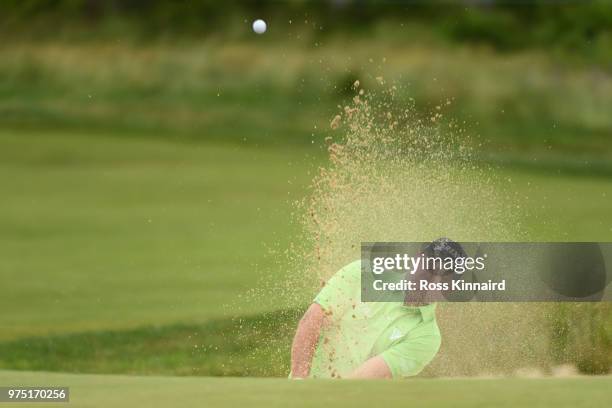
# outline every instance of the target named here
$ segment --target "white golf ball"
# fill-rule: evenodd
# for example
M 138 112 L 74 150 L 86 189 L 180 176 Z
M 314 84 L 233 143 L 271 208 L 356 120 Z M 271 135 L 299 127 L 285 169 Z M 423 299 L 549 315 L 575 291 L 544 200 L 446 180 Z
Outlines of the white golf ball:
M 252 27 L 254 32 L 258 34 L 263 34 L 267 29 L 267 25 L 265 21 L 261 19 L 258 19 L 253 22 Z

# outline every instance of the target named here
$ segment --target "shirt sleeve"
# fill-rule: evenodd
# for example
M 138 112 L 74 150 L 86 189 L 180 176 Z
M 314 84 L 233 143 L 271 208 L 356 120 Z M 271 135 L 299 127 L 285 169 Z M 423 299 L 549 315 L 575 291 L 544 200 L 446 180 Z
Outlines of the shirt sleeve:
M 381 356 L 388 366 L 392 374 L 392 378 L 402 378 L 416 375 L 421 372 L 426 365 L 430 363 L 437 353 L 439 349 L 441 341 L 440 335 L 437 329 L 426 333 L 418 334 L 414 336 L 408 336 L 400 342 L 394 345 L 382 353 Z
M 320 305 L 324 311 L 333 316 L 338 317 L 342 315 L 344 311 L 346 311 L 350 305 L 354 304 L 360 300 L 360 275 L 361 269 L 359 261 L 355 261 L 341 269 L 331 278 L 327 282 L 315 298 L 314 302 Z

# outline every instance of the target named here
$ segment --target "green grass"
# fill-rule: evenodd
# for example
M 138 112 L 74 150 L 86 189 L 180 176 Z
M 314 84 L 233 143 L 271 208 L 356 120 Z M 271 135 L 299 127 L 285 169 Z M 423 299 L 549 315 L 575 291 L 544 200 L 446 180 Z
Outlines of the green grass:
M 1 340 L 33 335 L 183 322 L 200 322 L 210 318 L 237 314 L 237 304 L 248 302 L 235 297 L 271 274 L 285 276 L 269 253 L 267 246 L 282 248 L 297 231 L 290 223 L 291 201 L 302 196 L 309 177 L 308 151 L 215 145 L 188 144 L 114 137 L 0 132 L 0 191 L 0 244 L 2 248 L 0 307 L 8 312 L 0 316 Z M 612 238 L 612 223 L 608 215 L 612 184 L 607 178 L 568 177 L 512 171 L 503 173 L 502 180 L 510 179 L 510 186 L 528 206 L 525 222 L 535 240 L 606 240 Z M 286 306 L 272 301 L 243 305 L 251 313 Z
M 116 137 L 2 132 L 0 136 L 0 244 L 2 250 L 0 298 L 0 309 L 8 311 L 0 317 L 0 340 L 38 334 L 139 326 L 144 323 L 199 322 L 226 314 L 236 314 L 241 305 L 252 313 L 284 305 L 247 302 L 236 297 L 276 270 L 269 248 L 284 248 L 287 237 L 297 232 L 288 219 L 291 209 L 290 202 L 302 196 L 307 177 L 306 151 L 248 148 L 236 146 L 186 144 Z
M 329 135 L 329 121 L 351 95 L 350 86 L 357 78 L 367 90 L 379 89 L 375 77 L 382 76 L 391 84 L 399 85 L 401 101 L 413 96 L 421 112 L 427 112 L 449 99 L 455 102 L 444 109 L 496 152 L 501 148 L 547 150 L 552 147 L 572 154 L 583 151 L 609 159 L 612 99 L 612 77 L 609 70 L 582 64 L 564 63 L 543 52 L 529 51 L 502 55 L 474 46 L 446 46 L 439 44 L 414 44 L 404 41 L 379 41 L 357 38 L 348 42 L 334 36 L 320 44 L 309 38 L 290 38 L 286 41 L 267 41 L 263 38 L 247 40 L 133 44 L 112 42 L 24 42 L 0 49 L 0 115 L 4 128 L 70 129 L 88 133 L 93 129 L 158 137 L 175 137 L 194 140 L 247 142 L 254 144 L 283 145 L 308 144 Z
M 108 376 L 99 375 L 77 375 L 0 371 L 0 385 L 41 386 L 70 386 L 70 407 L 124 407 L 145 406 L 149 407 L 190 406 L 225 407 L 247 406 L 255 408 L 285 407 L 289 404 L 296 407 L 331 406 L 364 407 L 378 406 L 395 407 L 414 405 L 421 407 L 530 407 L 581 408 L 604 406 L 610 399 L 611 377 L 559 379 L 419 379 L 408 381 L 292 381 L 280 379 L 196 378 Z M 39 405 L 19 403 L 20 407 L 35 406 Z
M 237 317 L 306 304 L 312 293 L 292 297 L 270 291 L 269 284 L 296 273 L 275 262 L 267 247 L 282 251 L 299 230 L 289 222 L 292 201 L 304 195 L 313 165 L 322 162 L 322 155 L 315 150 L 177 142 L 95 134 L 2 131 L 0 135 L 0 241 L 2 249 L 0 307 L 0 366 L 7 368 L 119 373 L 281 375 L 287 364 L 287 348 L 295 319 L 283 320 L 277 325 L 256 326 L 256 338 L 235 338 Z M 548 170 L 499 169 L 499 181 L 515 192 L 528 234 L 533 240 L 612 240 L 612 222 L 609 217 L 612 181 L 604 175 L 592 177 L 556 173 L 554 166 Z M 283 341 L 266 346 L 267 339 L 280 337 Z M 253 296 L 247 294 L 252 285 L 259 291 Z M 193 352 L 195 344 L 209 350 Z
M 304 307 L 314 292 L 274 293 L 273 283 L 300 280 L 300 272 L 282 264 L 291 241 L 300 241 L 291 203 L 303 197 L 317 165 L 326 160 L 318 141 L 327 136 L 341 137 L 329 129 L 329 120 L 354 92 L 349 88 L 356 78 L 366 90 L 380 89 L 375 78 L 380 75 L 399 87 L 398 104 L 414 97 L 421 115 L 452 98 L 445 112 L 473 134 L 482 159 L 494 163 L 500 186 L 513 191 L 526 239 L 546 241 L 612 241 L 610 144 L 612 79 L 609 71 L 575 62 L 567 64 L 540 50 L 502 54 L 469 45 L 453 47 L 436 42 L 416 45 L 397 40 L 382 43 L 363 36 L 349 42 L 334 36 L 313 45 L 313 38 L 218 40 L 171 42 L 21 42 L 0 48 L 0 311 L 0 367 L 114 373 L 281 375 L 286 368 L 288 343 L 293 320 L 281 320 L 283 327 L 266 324 L 257 327 L 259 338 L 227 339 L 240 329 L 240 317 L 252 322 L 260 313 Z M 250 349 L 282 334 L 282 342 L 267 345 L 252 354 Z M 191 350 L 202 343 L 215 353 Z
M 60 335 L 24 338 L 0 343 L 0 367 L 6 369 L 52 371 L 58 372 L 175 375 L 218 376 L 286 376 L 289 371 L 290 341 L 301 315 L 299 310 L 288 310 L 283 312 L 276 312 L 225 319 L 212 320 L 198 324 L 184 324 L 158 325 L 111 331 L 102 330 Z

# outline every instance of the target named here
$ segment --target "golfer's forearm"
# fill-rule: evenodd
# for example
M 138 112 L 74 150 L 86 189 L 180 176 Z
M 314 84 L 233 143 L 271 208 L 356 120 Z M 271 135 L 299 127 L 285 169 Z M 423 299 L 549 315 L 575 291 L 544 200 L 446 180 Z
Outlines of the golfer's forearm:
M 356 370 L 348 378 L 361 379 L 392 378 L 392 374 L 388 366 L 382 357 L 377 356 L 372 358 L 371 358 L 364 363 Z
M 310 369 L 312 360 L 318 341 L 324 317 L 323 311 L 319 305 L 313 303 L 300 321 L 293 341 L 292 350 L 292 356 L 291 373 L 293 378 L 303 378 L 308 376 Z
M 315 348 L 316 348 L 317 338 L 310 333 L 301 337 L 298 332 L 294 340 L 292 350 L 292 357 L 291 374 L 293 378 L 303 378 L 307 377 L 310 371 L 311 363 Z

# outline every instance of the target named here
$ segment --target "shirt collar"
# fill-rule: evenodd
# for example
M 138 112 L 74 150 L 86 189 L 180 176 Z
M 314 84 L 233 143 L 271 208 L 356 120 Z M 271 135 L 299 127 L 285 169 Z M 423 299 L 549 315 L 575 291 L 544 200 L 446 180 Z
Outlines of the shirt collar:
M 432 321 L 435 317 L 435 315 L 436 303 L 429 303 L 431 304 L 425 306 L 419 307 L 419 309 L 421 313 L 423 321 L 426 322 Z
M 415 311 L 417 310 L 421 313 L 422 319 L 424 322 L 428 322 L 434 320 L 435 316 L 436 303 L 432 303 L 422 306 L 403 306 L 407 309 Z

